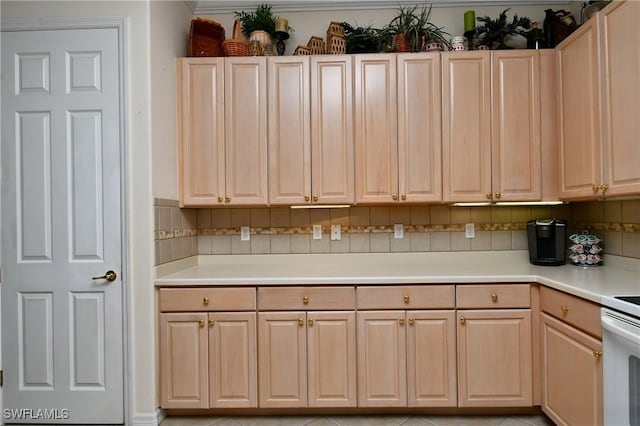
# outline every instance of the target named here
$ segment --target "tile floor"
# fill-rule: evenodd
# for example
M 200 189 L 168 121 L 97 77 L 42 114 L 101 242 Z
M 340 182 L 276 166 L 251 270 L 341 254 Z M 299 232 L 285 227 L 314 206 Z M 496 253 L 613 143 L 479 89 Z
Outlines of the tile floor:
M 545 415 L 499 416 L 445 416 L 395 415 L 380 415 L 376 416 L 248 416 L 218 417 L 166 417 L 159 426 L 294 426 L 551 426 L 555 425 Z

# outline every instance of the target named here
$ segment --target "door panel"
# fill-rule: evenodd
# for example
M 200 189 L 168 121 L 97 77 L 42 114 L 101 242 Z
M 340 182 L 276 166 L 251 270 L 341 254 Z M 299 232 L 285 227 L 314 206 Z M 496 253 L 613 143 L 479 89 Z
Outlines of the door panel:
M 123 313 L 122 280 L 91 279 L 112 270 L 121 276 L 121 144 L 118 28 L 48 31 L 7 31 L 2 33 L 2 341 L 4 376 L 3 405 L 12 408 L 68 408 L 69 419 L 58 419 L 70 423 L 122 423 L 124 407 L 123 390 Z M 48 423 L 50 419 L 33 419 L 37 423 Z

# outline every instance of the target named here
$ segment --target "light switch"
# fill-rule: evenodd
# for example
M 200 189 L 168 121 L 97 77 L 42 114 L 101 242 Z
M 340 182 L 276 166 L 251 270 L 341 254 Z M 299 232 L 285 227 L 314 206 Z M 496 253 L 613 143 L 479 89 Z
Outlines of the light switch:
M 313 238 L 314 240 L 318 240 L 322 239 L 322 226 L 320 225 L 313 225 Z
M 250 241 L 250 227 L 248 226 L 241 226 L 240 231 L 240 235 L 241 241 Z
M 397 239 L 403 239 L 404 237 L 404 228 L 403 224 L 394 224 L 394 238 Z
M 341 225 L 339 224 L 335 224 L 331 225 L 331 240 L 341 240 Z
M 475 227 L 474 223 L 466 223 L 465 226 L 465 238 L 475 238 Z

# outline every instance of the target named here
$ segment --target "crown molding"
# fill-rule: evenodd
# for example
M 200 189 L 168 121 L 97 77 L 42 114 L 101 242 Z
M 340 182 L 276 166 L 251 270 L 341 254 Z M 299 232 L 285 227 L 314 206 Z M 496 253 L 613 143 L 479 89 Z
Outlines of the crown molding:
M 400 6 L 407 6 L 425 4 L 424 0 L 410 0 L 400 1 L 378 0 L 273 0 L 269 2 L 274 12 L 292 12 L 340 10 L 394 9 Z M 249 0 L 185 0 L 195 14 L 230 13 L 238 10 L 255 9 L 264 2 Z M 568 5 L 571 0 L 435 0 L 431 2 L 433 7 L 472 7 L 495 6 L 542 5 Z

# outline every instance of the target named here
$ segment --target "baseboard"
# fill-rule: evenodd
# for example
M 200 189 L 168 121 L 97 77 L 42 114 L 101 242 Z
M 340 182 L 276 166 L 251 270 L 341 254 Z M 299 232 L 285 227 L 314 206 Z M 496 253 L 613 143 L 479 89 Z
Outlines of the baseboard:
M 162 409 L 158 409 L 154 412 L 140 413 L 136 413 L 133 415 L 132 422 L 131 426 L 158 426 L 166 416 L 166 414 Z

